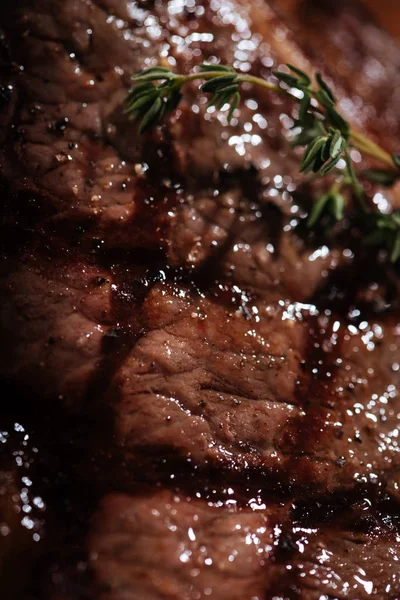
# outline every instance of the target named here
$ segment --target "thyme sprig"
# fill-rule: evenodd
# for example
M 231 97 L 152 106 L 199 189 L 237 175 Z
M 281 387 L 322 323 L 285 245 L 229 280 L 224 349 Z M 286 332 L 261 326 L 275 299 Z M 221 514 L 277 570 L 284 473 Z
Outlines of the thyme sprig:
M 242 84 L 250 83 L 289 97 L 298 105 L 297 118 L 294 123 L 293 146 L 305 147 L 299 169 L 304 174 L 312 173 L 322 178 L 334 172 L 337 178 L 328 191 L 315 201 L 308 217 L 308 227 L 313 227 L 321 220 L 331 225 L 343 219 L 347 200 L 341 193 L 343 186 L 351 186 L 356 202 L 358 224 L 364 236 L 364 243 L 387 249 L 393 262 L 400 258 L 400 211 L 394 211 L 390 214 L 368 207 L 364 190 L 356 174 L 350 152 L 353 147 L 361 153 L 383 164 L 384 168 L 367 169 L 361 173 L 362 177 L 383 186 L 390 187 L 400 178 L 400 154 L 391 155 L 363 134 L 353 129 L 337 108 L 337 100 L 332 90 L 320 74 L 316 74 L 314 83 L 306 73 L 292 65 L 287 64 L 287 71 L 273 71 L 276 83 L 248 74 L 239 73 L 229 66 L 201 64 L 196 72 L 185 75 L 173 73 L 170 69 L 159 66 L 143 70 L 132 78 L 134 84 L 127 97 L 125 111 L 130 118 L 138 120 L 140 134 L 161 123 L 165 116 L 176 109 L 182 98 L 182 87 L 191 81 L 202 80 L 201 91 L 209 96 L 209 104 L 220 110 L 228 108 L 227 121 L 231 120 L 241 100 L 240 89 Z

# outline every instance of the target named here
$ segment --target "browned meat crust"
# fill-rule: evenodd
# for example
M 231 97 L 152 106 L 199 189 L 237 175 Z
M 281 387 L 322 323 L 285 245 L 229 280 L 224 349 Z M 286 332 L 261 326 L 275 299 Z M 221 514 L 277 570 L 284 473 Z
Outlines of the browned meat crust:
M 0 372 L 10 401 L 4 427 L 4 486 L 1 482 L 0 567 L 8 597 L 26 600 L 215 600 L 395 598 L 400 594 L 398 505 L 399 493 L 399 316 L 397 271 L 361 250 L 354 252 L 356 242 L 345 229 L 338 238 L 322 238 L 297 227 L 317 190 L 300 185 L 297 156 L 284 137 L 292 123 L 292 107 L 280 98 L 250 89 L 231 126 L 223 113 L 207 114 L 194 89 L 169 121 L 141 139 L 121 107 L 131 73 L 160 59 L 181 71 L 213 58 L 269 78 L 275 67 L 287 61 L 312 69 L 321 69 L 332 79 L 346 115 L 391 149 L 398 147 L 400 50 L 357 6 L 347 2 L 208 0 L 137 1 L 115 0 L 21 0 L 0 8 L 2 35 L 1 139 L 2 241 L 0 325 L 2 340 Z M 16 587 L 13 569 L 7 576 L 4 555 L 16 556 L 27 547 L 25 575 Z M 19 447 L 19 435 L 34 435 L 42 446 Z M 375 196 L 376 202 L 396 201 L 394 197 Z M 37 495 L 27 493 L 36 480 Z

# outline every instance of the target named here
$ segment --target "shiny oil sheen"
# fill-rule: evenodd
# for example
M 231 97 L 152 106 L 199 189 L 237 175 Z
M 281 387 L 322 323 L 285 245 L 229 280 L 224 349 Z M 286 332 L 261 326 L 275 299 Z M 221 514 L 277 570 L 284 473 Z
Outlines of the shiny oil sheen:
M 55 12 L 45 0 L 0 8 L 6 39 L 3 81 L 5 151 L 2 156 L 2 184 L 5 198 L 0 327 L 7 344 L 1 352 L 6 401 L 0 428 L 0 591 L 7 600 L 158 600 L 271 600 L 394 599 L 400 596 L 399 451 L 400 328 L 397 269 L 366 253 L 349 227 L 331 236 L 307 231 L 303 224 L 315 191 L 297 174 L 298 156 L 288 143 L 294 119 L 291 104 L 249 88 L 230 126 L 193 88 L 169 123 L 144 140 L 120 108 L 132 73 L 159 58 L 172 68 L 187 70 L 203 60 L 219 60 L 269 78 L 273 69 L 288 61 L 305 68 L 322 68 L 333 79 L 345 116 L 395 148 L 399 138 L 398 102 L 400 54 L 398 48 L 349 3 L 212 0 L 65 2 Z M 370 187 L 370 199 L 385 211 L 397 197 Z

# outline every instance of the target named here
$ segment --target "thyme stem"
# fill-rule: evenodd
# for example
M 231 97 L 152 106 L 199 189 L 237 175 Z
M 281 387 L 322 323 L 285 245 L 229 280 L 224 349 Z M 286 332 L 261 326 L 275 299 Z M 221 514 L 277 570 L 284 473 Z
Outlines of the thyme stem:
M 250 74 L 237 73 L 233 68 L 218 64 L 214 65 L 202 64 L 197 72 L 186 74 L 176 74 L 164 67 L 154 67 L 146 70 L 133 77 L 134 86 L 130 91 L 126 100 L 126 113 L 132 118 L 140 120 L 139 133 L 149 129 L 161 121 L 178 106 L 182 98 L 182 89 L 186 83 L 202 80 L 201 90 L 210 96 L 210 102 L 220 110 L 229 105 L 228 121 L 230 121 L 240 102 L 240 88 L 243 83 L 251 84 L 288 97 L 294 102 L 299 104 L 298 116 L 294 126 L 299 132 L 294 138 L 293 145 L 305 147 L 299 170 L 303 173 L 313 173 L 321 178 L 332 172 L 336 173 L 336 182 L 315 202 L 308 218 L 308 226 L 312 227 L 321 219 L 330 223 L 338 222 L 344 218 L 344 211 L 347 201 L 340 191 L 344 185 L 351 186 L 356 200 L 360 230 L 365 230 L 365 242 L 386 248 L 394 261 L 400 257 L 400 211 L 387 214 L 368 206 L 364 190 L 356 175 L 350 153 L 352 146 L 364 155 L 382 163 L 388 168 L 368 169 L 362 175 L 377 183 L 391 187 L 400 177 L 400 155 L 391 155 L 367 136 L 352 128 L 343 116 L 337 111 L 335 95 L 319 73 L 315 75 L 316 86 L 312 87 L 312 80 L 308 75 L 293 65 L 287 65 L 289 72 L 277 71 L 273 73 L 279 83 L 277 84 Z M 338 164 L 342 158 L 345 163 Z
M 393 162 L 390 154 L 384 150 L 377 144 L 365 135 L 358 132 L 350 127 L 350 137 L 353 146 L 364 154 L 381 162 L 388 166 L 393 168 Z M 239 79 L 241 83 L 250 83 L 279 94 L 288 96 L 292 100 L 299 100 L 296 96 L 288 90 L 256 76 L 250 75 L 240 75 Z M 184 83 L 200 79 L 209 80 L 221 76 L 221 72 L 212 71 L 207 73 L 196 73 L 185 76 L 179 76 Z M 318 100 L 315 90 L 311 90 L 311 95 Z M 320 113 L 323 113 L 318 107 L 312 107 Z
M 350 128 L 350 137 L 353 146 L 364 154 L 381 162 L 390 167 L 393 167 L 393 162 L 390 154 L 384 150 L 377 144 L 365 135 L 360 133 L 352 128 Z M 247 74 L 238 76 L 239 83 L 249 83 L 268 90 L 288 97 L 293 100 L 299 100 L 291 91 L 254 75 Z M 187 83 L 198 80 L 203 80 L 208 81 L 221 76 L 221 71 L 210 71 L 206 72 L 198 72 L 187 75 L 176 75 L 176 85 L 180 87 Z M 313 97 L 318 101 L 316 90 L 310 90 Z M 319 107 L 311 107 L 319 113 L 323 112 Z

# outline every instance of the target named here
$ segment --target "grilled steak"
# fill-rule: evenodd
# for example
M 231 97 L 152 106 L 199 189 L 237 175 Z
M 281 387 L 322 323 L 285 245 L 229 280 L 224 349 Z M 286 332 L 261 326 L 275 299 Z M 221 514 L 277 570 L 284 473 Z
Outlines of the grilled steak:
M 389 150 L 399 149 L 400 49 L 356 3 L 306 0 L 170 0 L 17 0 L 1 7 L 1 142 L 2 236 L 0 328 L 3 337 L 0 371 L 7 397 L 3 411 L 0 489 L 0 571 L 7 598 L 29 600 L 221 600 L 399 598 L 399 448 L 400 329 L 397 270 L 361 245 L 349 227 L 328 235 L 308 231 L 303 221 L 321 184 L 306 184 L 298 172 L 299 156 L 287 140 L 294 116 L 291 102 L 249 87 L 230 125 L 224 112 L 208 111 L 196 88 L 188 86 L 183 104 L 162 125 L 141 137 L 122 108 L 132 73 L 161 61 L 183 73 L 202 61 L 217 60 L 266 78 L 285 61 L 323 72 L 335 85 L 341 110 L 358 127 L 362 127 Z M 370 186 L 372 201 L 388 206 L 397 199 Z M 20 555 L 27 564 L 17 583 Z

